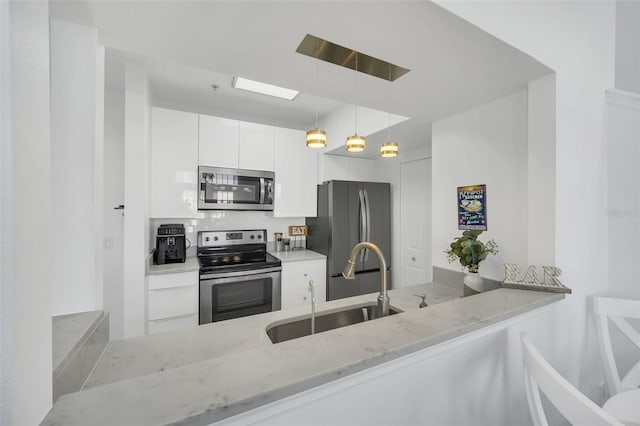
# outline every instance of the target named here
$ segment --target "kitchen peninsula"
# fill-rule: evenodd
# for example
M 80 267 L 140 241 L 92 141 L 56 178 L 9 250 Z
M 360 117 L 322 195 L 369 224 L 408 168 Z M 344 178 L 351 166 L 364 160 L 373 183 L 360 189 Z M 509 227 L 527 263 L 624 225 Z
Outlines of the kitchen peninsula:
M 460 299 L 461 291 L 438 283 L 390 290 L 391 305 L 402 313 L 273 345 L 264 330 L 270 325 L 309 315 L 309 307 L 305 306 L 156 335 L 110 342 L 84 387 L 83 391 L 62 396 L 43 420 L 42 425 L 119 425 L 210 424 L 393 360 L 499 324 L 509 319 L 564 299 L 564 295 L 511 289 L 500 289 Z M 377 293 L 324 303 L 318 307 L 318 313 L 340 310 L 347 306 L 362 306 L 376 302 Z M 429 307 L 420 309 L 417 294 L 426 294 Z

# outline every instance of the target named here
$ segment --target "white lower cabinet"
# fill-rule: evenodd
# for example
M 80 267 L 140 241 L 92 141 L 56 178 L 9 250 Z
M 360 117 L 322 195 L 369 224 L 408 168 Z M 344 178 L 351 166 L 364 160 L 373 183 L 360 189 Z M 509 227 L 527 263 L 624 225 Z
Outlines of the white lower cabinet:
M 282 310 L 310 304 L 309 280 L 313 280 L 314 288 L 316 304 L 326 301 L 326 260 L 325 259 L 291 262 L 282 262 L 282 299 L 281 305 Z
M 198 313 L 177 317 L 168 318 L 156 320 L 148 321 L 148 333 L 149 335 L 157 333 L 169 331 L 194 326 L 198 326 Z
M 178 273 L 147 276 L 147 316 L 148 334 L 149 334 L 198 325 L 198 271 L 191 271 Z

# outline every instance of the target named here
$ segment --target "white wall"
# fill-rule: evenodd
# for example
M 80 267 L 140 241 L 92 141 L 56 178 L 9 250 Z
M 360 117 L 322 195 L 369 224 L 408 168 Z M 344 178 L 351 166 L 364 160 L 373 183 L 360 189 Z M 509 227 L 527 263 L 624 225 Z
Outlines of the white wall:
M 555 233 L 556 171 L 555 150 L 556 146 L 555 135 L 556 128 L 555 99 L 555 75 L 550 75 L 529 83 L 528 88 L 528 147 L 527 151 L 528 175 L 527 189 L 528 201 L 528 233 L 527 237 L 528 249 L 528 265 L 555 265 Z
M 323 152 L 325 152 L 345 145 L 347 137 L 353 135 L 356 130 L 356 123 L 357 125 L 357 133 L 363 136 L 367 136 L 386 128 L 390 119 L 391 126 L 404 121 L 408 118 L 392 114 L 390 118 L 387 112 L 380 111 L 361 106 L 357 106 L 357 123 L 356 122 L 356 105 L 346 105 L 333 111 L 319 121 L 319 127 L 327 132 L 327 146 Z
M 330 180 L 374 181 L 377 181 L 378 174 L 376 168 L 376 162 L 372 159 L 356 158 L 336 155 L 322 154 L 319 158 L 318 184 Z
M 110 336 L 112 340 L 124 338 L 124 319 L 123 315 L 124 295 L 123 279 L 124 257 L 124 210 L 114 210 L 114 207 L 124 204 L 124 93 L 108 90 L 105 94 L 104 161 L 104 199 L 103 204 L 104 226 L 104 249 L 103 253 L 104 271 L 104 309 L 110 313 Z
M 104 214 L 103 210 L 104 194 L 104 131 L 105 109 L 105 59 L 106 47 L 102 45 L 97 45 L 95 51 L 96 76 L 95 81 L 95 111 L 94 144 L 95 149 L 94 156 L 94 204 L 93 206 L 95 214 L 94 227 L 94 260 L 95 264 L 94 277 L 94 289 L 95 299 L 94 303 L 95 309 L 104 309 L 104 280 L 103 238 Z
M 603 155 L 604 91 L 614 85 L 615 22 L 615 2 L 553 2 L 553 13 L 549 12 L 550 3 L 531 2 L 441 2 L 440 5 L 544 63 L 556 71 L 556 207 L 555 264 L 563 270 L 562 282 L 574 290 L 555 328 L 547 330 L 549 339 L 555 340 L 556 346 L 544 354 L 559 371 L 589 396 L 596 399 L 598 394 L 598 385 L 603 379 L 593 323 L 586 313 L 590 305 L 588 297 L 595 294 L 606 294 L 608 290 L 607 245 L 607 222 L 602 204 L 606 197 L 604 173 L 605 159 Z M 589 195 L 581 198 L 583 204 L 578 214 L 575 208 L 576 193 Z M 634 172 L 629 170 L 628 181 L 635 180 Z
M 609 285 L 608 294 L 614 297 L 640 299 L 640 271 L 635 266 L 640 258 L 640 191 L 635 184 L 638 180 L 636 174 L 640 155 L 640 95 L 613 90 L 607 92 L 607 119 L 606 142 L 607 174 L 607 193 L 606 208 L 608 223 L 608 279 Z
M 622 90 L 640 93 L 640 2 L 633 0 L 616 0 L 616 52 L 615 88 Z
M 96 245 L 96 230 L 101 227 L 101 212 L 96 211 L 94 197 L 103 190 L 96 185 L 96 166 L 102 163 L 102 152 L 101 139 L 96 139 L 101 109 L 97 110 L 98 79 L 103 77 L 97 68 L 97 29 L 51 19 L 51 147 L 52 193 L 53 243 L 54 270 L 52 276 L 52 315 L 58 315 L 97 309 L 96 300 L 101 297 L 101 273 L 97 272 Z
M 528 218 L 527 171 L 527 97 L 525 90 L 514 94 L 476 108 L 433 123 L 432 128 L 433 175 L 432 197 L 433 210 L 433 239 L 432 243 L 433 265 L 447 269 L 460 270 L 459 263 L 449 264 L 444 253 L 453 239 L 462 233 L 457 226 L 457 187 L 469 185 L 486 184 L 487 188 L 486 201 L 487 229 L 480 238 L 484 242 L 493 238 L 498 244 L 500 252 L 495 256 L 489 256 L 480 266 L 480 275 L 499 281 L 503 276 L 503 266 L 504 262 L 527 264 L 527 222 Z
M 149 215 L 150 174 L 149 170 L 150 152 L 150 90 L 145 69 L 138 64 L 129 63 L 125 64 L 125 105 L 124 138 L 124 202 L 125 206 L 124 235 L 124 288 L 123 292 L 124 302 L 124 337 L 142 336 L 145 331 L 146 290 L 145 285 L 145 261 L 147 254 L 151 251 Z
M 52 397 L 51 318 L 51 292 L 50 279 L 54 261 L 47 255 L 52 249 L 50 229 L 54 224 L 51 214 L 50 159 L 50 108 L 49 29 L 48 2 L 3 2 L 0 34 L 2 42 L 1 68 L 2 94 L 2 211 L 2 291 L 0 315 L 2 328 L 1 422 L 8 425 L 37 425 L 51 406 Z M 8 86 L 11 93 L 6 98 Z
M 11 178 L 11 167 L 10 132 L 9 128 L 10 118 L 10 104 L 9 100 L 10 80 L 9 76 L 10 66 L 10 52 L 9 37 L 10 33 L 9 2 L 0 2 L 0 424 L 9 424 L 11 411 L 10 400 L 10 348 L 11 330 L 10 325 L 11 278 L 10 270 L 11 262 L 11 252 L 9 248 L 11 241 L 10 196 Z

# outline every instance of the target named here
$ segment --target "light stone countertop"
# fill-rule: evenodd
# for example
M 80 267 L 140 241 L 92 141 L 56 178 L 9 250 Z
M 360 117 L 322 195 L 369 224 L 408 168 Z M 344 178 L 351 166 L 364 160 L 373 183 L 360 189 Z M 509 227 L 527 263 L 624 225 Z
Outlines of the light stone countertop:
M 173 263 L 161 265 L 153 265 L 152 253 L 147 258 L 146 274 L 149 275 L 166 274 L 186 272 L 195 271 L 199 271 L 199 262 L 197 256 L 187 256 L 185 263 Z M 283 263 L 292 262 L 325 259 L 326 256 L 310 250 L 305 249 L 303 250 L 298 250 L 282 251 L 278 252 L 274 250 L 269 250 L 269 253 L 281 260 Z
M 560 294 L 509 289 L 499 289 L 465 298 L 457 298 L 461 292 L 451 287 L 434 283 L 390 291 L 391 305 L 404 311 L 403 313 L 272 345 L 265 333 L 266 325 L 279 320 L 308 315 L 307 307 L 275 312 L 145 337 L 110 342 L 83 390 L 60 398 L 43 421 L 42 425 L 122 425 L 209 424 L 379 364 L 477 330 L 563 299 Z M 372 303 L 378 295 L 372 294 L 318 305 L 318 312 L 337 310 L 345 306 Z M 417 309 L 419 299 L 412 295 L 426 293 L 429 308 Z
M 52 374 L 54 378 L 58 376 L 70 359 L 77 351 L 79 346 L 86 340 L 88 333 L 92 330 L 96 323 L 102 319 L 106 314 L 102 311 L 90 311 L 85 312 L 56 316 L 52 317 Z
M 282 263 L 316 260 L 326 259 L 326 256 L 311 250 L 303 249 L 305 250 L 297 250 L 281 251 L 269 250 L 269 253 L 281 260 Z

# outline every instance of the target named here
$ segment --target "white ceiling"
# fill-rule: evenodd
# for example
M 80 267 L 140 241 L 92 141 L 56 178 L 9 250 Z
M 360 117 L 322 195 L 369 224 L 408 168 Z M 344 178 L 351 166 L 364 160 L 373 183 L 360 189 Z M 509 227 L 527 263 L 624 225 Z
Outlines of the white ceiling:
M 526 83 L 552 72 L 548 67 L 430 2 L 424 1 L 216 1 L 74 1 L 56 0 L 51 3 L 51 13 L 54 17 L 98 28 L 100 41 L 109 47 L 107 57 L 109 84 L 115 87 L 122 84 L 122 63 L 132 61 L 145 64 L 158 103 L 212 114 L 304 130 L 314 123 L 316 107 L 322 117 L 345 104 L 355 104 L 412 118 L 392 128 L 393 136 L 406 151 L 428 145 L 431 122 L 485 103 L 526 87 Z M 410 69 L 409 73 L 392 83 L 360 72 L 356 97 L 354 71 L 321 61 L 318 65 L 318 85 L 315 80 L 315 59 L 294 52 L 306 33 L 311 34 Z M 302 93 L 292 102 L 231 89 L 230 84 L 233 75 L 245 77 L 298 90 Z M 382 143 L 387 131 L 369 136 L 369 140 Z M 220 87 L 215 92 L 211 87 L 212 83 Z M 371 156 L 378 155 L 372 150 L 367 150 Z

